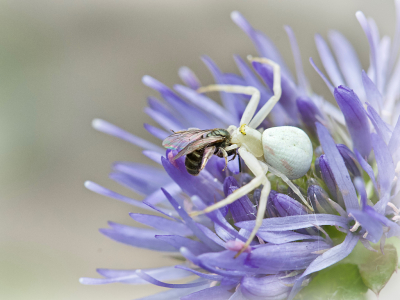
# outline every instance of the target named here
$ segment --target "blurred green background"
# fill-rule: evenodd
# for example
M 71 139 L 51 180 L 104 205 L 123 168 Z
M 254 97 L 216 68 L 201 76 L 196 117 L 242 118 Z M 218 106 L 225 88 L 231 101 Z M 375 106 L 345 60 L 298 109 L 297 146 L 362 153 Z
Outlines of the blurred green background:
M 192 68 L 198 75 L 203 84 L 211 83 L 211 77 L 199 58 L 203 54 L 210 55 L 224 71 L 237 72 L 232 58 L 232 54 L 255 54 L 254 48 L 244 33 L 231 22 L 229 15 L 232 10 L 240 10 L 255 27 L 267 33 L 278 46 L 289 65 L 294 68 L 288 40 L 283 28 L 285 24 L 292 26 L 297 36 L 307 74 L 315 91 L 329 97 L 323 83 L 315 74 L 308 62 L 310 55 L 321 66 L 315 48 L 313 34 L 318 32 L 326 36 L 328 29 L 339 29 L 350 39 L 362 58 L 363 66 L 367 67 L 368 43 L 353 13 L 359 9 L 376 20 L 382 33 L 392 35 L 394 30 L 394 5 L 392 1 L 352 0 L 327 1 L 313 0 L 204 0 L 200 1 L 190 0 L 103 0 L 34 0 L 8 1 L 0 0 L 0 289 L 0 299 L 99 299 L 133 299 L 162 290 L 153 286 L 133 286 L 118 284 L 103 286 L 84 286 L 77 283 L 80 276 L 96 276 L 95 267 L 131 269 L 171 265 L 173 261 L 159 253 L 134 248 L 116 243 L 101 235 L 97 230 L 111 220 L 126 224 L 134 224 L 127 214 L 135 208 L 87 191 L 83 186 L 84 181 L 89 179 L 140 200 L 139 196 L 121 188 L 107 178 L 111 163 L 117 159 L 151 163 L 135 147 L 117 139 L 94 131 L 90 125 L 92 119 L 98 117 L 106 119 L 139 136 L 153 140 L 142 127 L 143 122 L 151 122 L 143 112 L 147 95 L 156 95 L 141 83 L 141 77 L 147 73 L 171 86 L 179 81 L 177 70 L 182 64 Z M 398 275 L 381 294 L 380 299 L 393 299 L 400 282 Z

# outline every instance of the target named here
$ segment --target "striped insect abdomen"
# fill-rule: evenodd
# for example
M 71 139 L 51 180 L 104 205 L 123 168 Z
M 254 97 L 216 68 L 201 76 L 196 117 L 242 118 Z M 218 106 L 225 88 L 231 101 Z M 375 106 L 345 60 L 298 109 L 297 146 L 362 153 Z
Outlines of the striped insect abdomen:
M 187 168 L 188 173 L 195 176 L 199 174 L 202 162 L 204 151 L 204 149 L 198 149 L 186 155 L 185 164 L 186 170 Z

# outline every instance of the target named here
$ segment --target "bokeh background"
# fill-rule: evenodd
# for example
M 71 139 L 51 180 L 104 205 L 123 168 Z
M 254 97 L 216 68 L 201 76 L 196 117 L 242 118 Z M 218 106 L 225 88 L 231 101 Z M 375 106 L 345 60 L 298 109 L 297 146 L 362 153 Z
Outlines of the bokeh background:
M 307 73 L 315 91 L 330 98 L 324 85 L 307 62 L 311 55 L 320 66 L 315 48 L 313 34 L 318 32 L 325 36 L 329 29 L 339 29 L 352 41 L 366 68 L 368 57 L 368 43 L 353 13 L 359 9 L 376 20 L 382 33 L 393 35 L 395 18 L 393 0 L 341 0 L 331 1 L 309 0 L 201 0 L 128 0 L 16 0 L 10 1 L 0 0 L 0 295 L 0 299 L 60 299 L 134 299 L 163 290 L 152 286 L 133 286 L 118 284 L 103 286 L 84 286 L 77 283 L 80 276 L 96 276 L 95 267 L 123 268 L 130 269 L 172 265 L 171 259 L 158 253 L 134 248 L 111 241 L 97 231 L 110 220 L 126 224 L 134 224 L 127 214 L 136 208 L 89 192 L 83 186 L 84 181 L 89 179 L 140 200 L 140 196 L 121 188 L 107 178 L 111 163 L 120 160 L 151 163 L 133 146 L 93 130 L 90 125 L 92 118 L 100 117 L 112 122 L 137 135 L 154 141 L 142 127 L 143 122 L 152 122 L 143 112 L 147 95 L 156 95 L 141 83 L 141 77 L 147 73 L 171 86 L 179 81 L 176 70 L 185 64 L 196 72 L 203 84 L 211 83 L 211 76 L 199 58 L 205 53 L 216 61 L 223 71 L 238 72 L 233 62 L 232 54 L 256 54 L 246 35 L 230 21 L 229 13 L 234 10 L 240 10 L 255 27 L 262 30 L 272 38 L 293 70 L 293 61 L 288 40 L 282 26 L 286 24 L 292 26 L 297 36 Z M 397 299 L 400 281 L 397 275 L 381 294 L 380 299 Z

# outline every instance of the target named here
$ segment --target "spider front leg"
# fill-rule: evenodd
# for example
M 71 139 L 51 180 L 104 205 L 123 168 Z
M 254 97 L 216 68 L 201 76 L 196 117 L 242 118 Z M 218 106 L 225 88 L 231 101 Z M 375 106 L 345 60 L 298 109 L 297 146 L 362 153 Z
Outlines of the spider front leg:
M 218 202 L 208 207 L 202 211 L 194 212 L 190 214 L 193 217 L 202 214 L 208 213 L 232 203 L 245 195 L 249 193 L 261 185 L 265 185 L 262 190 L 256 218 L 256 223 L 248 239 L 245 244 L 235 257 L 241 254 L 249 245 L 255 236 L 258 230 L 262 223 L 265 213 L 268 196 L 270 192 L 270 183 L 265 174 L 265 170 L 256 157 L 251 153 L 244 148 L 242 146 L 238 151 L 241 157 L 245 163 L 255 176 L 249 183 L 241 187 L 231 194 L 225 199 Z

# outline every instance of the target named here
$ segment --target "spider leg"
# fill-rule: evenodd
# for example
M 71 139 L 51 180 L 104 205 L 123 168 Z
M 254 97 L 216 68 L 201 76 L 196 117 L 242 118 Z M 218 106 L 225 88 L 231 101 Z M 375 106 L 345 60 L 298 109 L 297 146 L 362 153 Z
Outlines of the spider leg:
M 267 178 L 264 183 L 264 187 L 262 189 L 256 217 L 255 225 L 248 239 L 242 248 L 233 258 L 237 258 L 240 254 L 244 252 L 250 244 L 256 235 L 259 228 L 261 227 L 263 219 L 264 219 L 266 210 L 268 197 L 271 189 L 271 184 L 270 182 Z
M 271 65 L 273 69 L 273 90 L 274 94 L 264 105 L 257 113 L 253 118 L 249 124 L 248 122 L 248 126 L 252 128 L 257 128 L 268 115 L 280 98 L 282 93 L 281 87 L 281 83 L 280 66 L 274 62 L 268 59 L 264 58 L 254 58 L 250 56 L 248 58 L 249 60 Z
M 250 122 L 254 115 L 260 100 L 260 94 L 259 90 L 254 87 L 250 86 L 228 85 L 209 85 L 209 86 L 198 88 L 197 92 L 201 93 L 215 91 L 242 94 L 251 95 L 251 98 L 248 103 L 240 121 L 240 125 L 247 124 Z
M 244 148 L 239 148 L 239 154 L 242 158 L 246 164 L 255 176 L 249 183 L 241 187 L 231 194 L 226 198 L 206 208 L 202 211 L 196 211 L 191 213 L 190 216 L 195 216 L 211 212 L 234 202 L 252 191 L 262 184 L 263 184 L 268 180 L 261 165 L 256 157 Z
M 292 189 L 294 193 L 299 196 L 302 201 L 307 207 L 309 209 L 312 211 L 314 211 L 313 207 L 311 206 L 303 196 L 300 191 L 284 174 L 279 171 L 275 169 L 271 166 L 265 163 L 266 162 L 260 162 L 263 164 L 267 166 L 269 170 L 269 172 L 279 177 Z

